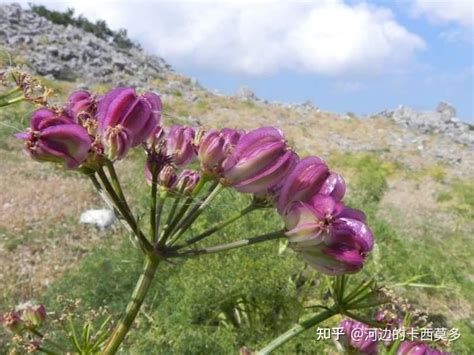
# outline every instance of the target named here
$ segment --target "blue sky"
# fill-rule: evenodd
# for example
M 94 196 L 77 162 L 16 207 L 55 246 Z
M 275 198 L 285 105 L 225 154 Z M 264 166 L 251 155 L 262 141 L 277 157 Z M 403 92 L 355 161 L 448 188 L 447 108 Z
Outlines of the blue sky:
M 474 2 L 467 0 L 430 0 L 358 1 L 326 0 L 308 2 L 300 1 L 189 1 L 185 2 L 147 1 L 47 1 L 39 1 L 57 10 L 70 7 L 92 19 L 103 18 L 114 28 L 126 27 L 131 37 L 142 43 L 145 49 L 163 57 L 179 72 L 196 78 L 205 86 L 230 94 L 236 92 L 240 86 L 248 86 L 260 97 L 273 101 L 302 102 L 309 100 L 325 110 L 344 113 L 370 114 L 402 104 L 422 110 L 433 110 L 441 99 L 455 105 L 462 120 L 474 122 Z

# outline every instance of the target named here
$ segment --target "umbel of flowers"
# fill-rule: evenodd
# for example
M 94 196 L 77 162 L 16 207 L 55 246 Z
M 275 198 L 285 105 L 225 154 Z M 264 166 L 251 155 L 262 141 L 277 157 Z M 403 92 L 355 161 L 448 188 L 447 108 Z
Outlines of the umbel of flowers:
M 253 194 L 264 199 L 267 206 L 275 206 L 284 221 L 290 246 L 314 268 L 328 275 L 340 275 L 359 271 L 363 266 L 366 257 L 373 247 L 373 237 L 363 212 L 347 207 L 342 201 L 346 190 L 343 178 L 332 171 L 322 159 L 314 156 L 302 158 L 288 145 L 282 132 L 274 127 L 261 127 L 248 132 L 226 128 L 219 130 L 212 129 L 208 130 L 176 125 L 166 129 L 161 122 L 162 105 L 158 95 L 151 93 L 137 94 L 133 88 L 120 87 L 112 90 L 100 98 L 83 90 L 73 93 L 63 109 L 40 108 L 32 116 L 30 129 L 16 136 L 25 141 L 25 148 L 33 159 L 62 163 L 66 169 L 78 169 L 93 172 L 109 162 L 124 159 L 131 147 L 143 146 L 147 156 L 145 176 L 148 181 L 168 191 L 191 193 L 198 185 L 199 181 L 213 181 L 224 187 L 229 187 L 243 193 Z M 199 162 L 200 171 L 184 169 L 196 160 Z
M 346 189 L 343 178 L 335 172 L 318 156 L 300 157 L 288 144 L 282 132 L 277 127 L 262 127 L 247 131 L 231 128 L 211 129 L 178 125 L 168 127 L 162 120 L 162 105 L 159 95 L 149 92 L 138 94 L 134 88 L 118 87 L 101 96 L 82 90 L 71 94 L 64 107 L 50 106 L 45 102 L 32 115 L 30 127 L 15 137 L 24 141 L 26 152 L 36 161 L 57 163 L 69 170 L 75 170 L 88 176 L 102 198 L 115 212 L 145 256 L 144 269 L 128 306 L 109 338 L 104 343 L 102 354 L 112 354 L 117 351 L 139 310 L 160 262 L 166 259 L 216 253 L 279 238 L 287 238 L 289 246 L 312 267 L 324 274 L 341 277 L 335 286 L 341 303 L 346 280 L 343 275 L 359 272 L 374 245 L 373 236 L 363 212 L 346 206 L 343 201 Z M 142 149 L 146 156 L 143 178 L 150 184 L 150 212 L 149 229 L 138 222 L 127 200 L 114 167 L 115 162 L 124 159 L 132 148 Z M 275 231 L 225 244 L 198 249 L 195 244 L 249 213 L 262 208 L 274 208 L 282 218 L 282 227 Z M 253 196 L 251 205 L 227 219 L 199 234 L 189 236 L 189 228 L 220 191 L 226 188 Z M 339 303 L 328 316 L 336 315 L 342 307 Z M 15 327 L 17 323 L 14 313 L 9 322 Z M 167 214 L 163 213 L 165 203 L 169 205 Z

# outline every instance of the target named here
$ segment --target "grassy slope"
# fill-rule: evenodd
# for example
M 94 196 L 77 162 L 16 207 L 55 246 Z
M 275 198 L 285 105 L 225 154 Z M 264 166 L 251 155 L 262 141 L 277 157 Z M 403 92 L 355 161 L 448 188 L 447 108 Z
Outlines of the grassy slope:
M 228 98 L 211 97 L 201 94 L 201 100 L 192 106 L 177 96 L 166 101 L 167 122 L 182 120 L 175 117 L 198 116 L 204 124 L 251 127 L 271 123 L 280 125 L 300 152 L 322 155 L 336 171 L 343 173 L 349 183 L 348 198 L 353 206 L 367 210 L 376 235 L 377 247 L 364 270 L 365 274 L 377 273 L 387 283 L 422 309 L 437 316 L 437 324 L 460 328 L 464 337 L 454 345 L 455 353 L 465 353 L 474 348 L 472 317 L 473 296 L 472 213 L 474 203 L 472 177 L 455 178 L 451 167 L 430 159 L 422 159 L 408 147 L 400 151 L 383 151 L 387 131 L 396 130 L 388 121 L 338 120 L 326 113 L 305 117 L 293 110 L 278 107 L 242 102 Z M 0 234 L 0 261 L 3 267 L 0 276 L 0 310 L 32 297 L 42 299 L 52 309 L 59 309 L 57 294 L 83 299 L 81 307 L 88 308 L 109 304 L 112 312 L 119 312 L 126 301 L 140 265 L 135 252 L 119 229 L 101 233 L 77 225 L 78 214 L 84 209 L 101 204 L 85 181 L 49 166 L 22 159 L 19 143 L 7 137 L 28 118 L 26 107 L 0 112 L 0 119 L 5 125 L 0 126 L 0 155 L 2 163 Z M 258 347 L 285 329 L 307 311 L 298 307 L 299 300 L 312 305 L 322 297 L 318 292 L 319 275 L 309 274 L 290 250 L 279 254 L 279 242 L 274 242 L 238 252 L 190 260 L 180 269 L 167 264 L 150 296 L 137 325 L 142 331 L 130 338 L 128 353 L 164 353 L 234 353 L 238 346 Z M 137 153 L 118 165 L 139 213 L 145 213 L 147 203 L 146 186 L 141 177 L 143 157 Z M 250 226 L 255 233 L 271 230 L 281 223 L 275 215 L 267 212 L 264 216 L 256 215 L 230 227 L 209 242 L 246 236 Z M 315 342 L 312 331 L 289 344 L 281 353 L 318 352 L 333 345 Z M 247 198 L 223 194 L 212 211 L 202 218 L 197 229 L 230 211 L 229 201 L 234 199 L 236 207 L 245 205 Z M 369 140 L 382 148 L 376 152 L 347 154 L 338 149 L 337 135 L 353 140 L 355 147 Z M 315 284 L 306 281 L 310 275 Z M 69 85 L 57 89 L 69 90 Z

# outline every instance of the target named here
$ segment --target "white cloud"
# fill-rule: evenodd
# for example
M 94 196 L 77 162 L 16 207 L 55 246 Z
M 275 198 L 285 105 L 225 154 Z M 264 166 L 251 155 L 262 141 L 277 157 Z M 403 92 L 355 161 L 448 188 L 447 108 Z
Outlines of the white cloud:
M 397 70 L 410 61 L 418 51 L 425 47 L 425 41 L 398 23 L 390 10 L 361 3 L 348 5 L 341 1 L 297 2 L 227 2 L 166 2 L 158 1 L 124 2 L 109 2 L 68 0 L 63 2 L 39 1 L 55 8 L 72 7 L 89 17 L 105 19 L 111 26 L 127 28 L 131 36 L 139 39 L 147 49 L 163 57 L 172 64 L 192 68 L 252 75 L 268 75 L 284 70 L 340 76 L 339 75 L 377 73 Z
M 415 0 L 412 4 L 412 10 L 415 15 L 420 16 L 426 16 L 430 21 L 437 23 L 458 25 L 470 29 L 474 28 L 474 2 L 471 0 Z

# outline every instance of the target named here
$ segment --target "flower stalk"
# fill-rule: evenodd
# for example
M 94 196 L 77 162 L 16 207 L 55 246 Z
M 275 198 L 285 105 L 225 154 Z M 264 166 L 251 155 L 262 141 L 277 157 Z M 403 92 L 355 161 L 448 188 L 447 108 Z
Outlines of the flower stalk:
M 240 240 L 225 244 L 200 249 L 181 251 L 183 252 L 171 251 L 165 256 L 170 257 L 191 257 L 206 254 L 212 254 L 231 250 L 250 245 L 281 238 L 285 237 L 284 230 L 280 230 L 255 237 Z
M 111 355 L 116 353 L 133 323 L 137 315 L 149 289 L 159 264 L 159 259 L 153 256 L 147 255 L 145 258 L 144 268 L 137 283 L 130 300 L 122 316 L 114 330 L 102 353 L 105 355 Z
M 251 212 L 259 208 L 254 204 L 252 204 L 247 207 L 228 219 L 210 228 L 196 236 L 190 239 L 185 241 L 183 245 L 176 246 L 175 250 L 176 249 L 180 249 L 190 245 L 196 243 L 220 230 L 234 222 Z
M 263 348 L 255 353 L 257 355 L 265 355 L 270 353 L 283 345 L 296 336 L 316 325 L 330 318 L 339 313 L 335 310 L 330 308 L 325 310 L 322 312 L 301 323 L 294 326 L 287 331 L 276 338 Z

